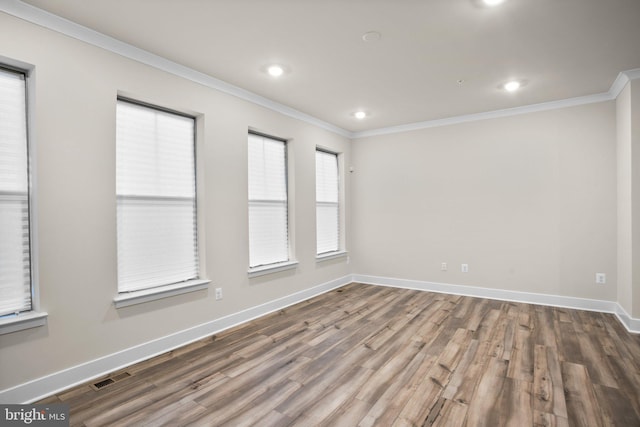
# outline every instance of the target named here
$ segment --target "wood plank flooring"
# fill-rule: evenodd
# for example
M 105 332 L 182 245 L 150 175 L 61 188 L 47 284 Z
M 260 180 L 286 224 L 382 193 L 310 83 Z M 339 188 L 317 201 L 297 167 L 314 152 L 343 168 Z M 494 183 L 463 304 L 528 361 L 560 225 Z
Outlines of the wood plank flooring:
M 139 426 L 143 425 L 242 426 L 544 426 L 640 426 L 640 336 L 627 333 L 614 315 L 425 292 L 365 285 L 354 283 L 198 342 L 112 374 L 124 378 L 96 391 L 87 383 L 41 401 L 70 404 L 71 426 Z

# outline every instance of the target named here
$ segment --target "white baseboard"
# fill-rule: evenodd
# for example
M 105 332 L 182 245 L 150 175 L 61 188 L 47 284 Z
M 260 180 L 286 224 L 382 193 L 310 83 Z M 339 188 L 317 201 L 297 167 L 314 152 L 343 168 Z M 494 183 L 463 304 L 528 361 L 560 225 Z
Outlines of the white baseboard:
M 292 305 L 350 283 L 352 276 L 348 275 L 296 293 L 191 328 L 108 355 L 7 389 L 0 391 L 0 403 L 30 403 L 59 392 L 65 389 L 75 386 L 169 351 L 215 334 L 227 329 Z
M 624 309 L 619 303 L 616 303 L 615 313 L 618 318 L 628 331 L 634 333 L 640 333 L 640 319 L 632 318 Z
M 629 332 L 640 333 L 640 319 L 632 318 L 617 302 L 495 289 L 365 275 L 355 274 L 345 276 L 299 292 L 170 335 L 115 353 L 0 391 L 0 403 L 30 403 L 72 387 L 188 344 L 265 315 L 353 282 L 376 285 L 485 298 L 610 313 L 614 313 Z
M 610 313 L 615 314 L 627 330 L 632 333 L 640 333 L 640 319 L 632 318 L 617 302 L 591 299 L 524 292 L 469 286 L 411 280 L 356 274 L 352 274 L 352 280 L 355 282 L 376 285 L 459 295 L 525 303 Z

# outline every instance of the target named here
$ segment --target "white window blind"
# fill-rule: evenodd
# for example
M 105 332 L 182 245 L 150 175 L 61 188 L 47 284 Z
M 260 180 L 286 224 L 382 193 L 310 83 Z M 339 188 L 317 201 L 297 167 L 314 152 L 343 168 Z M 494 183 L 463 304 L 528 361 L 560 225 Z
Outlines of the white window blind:
M 195 124 L 193 118 L 118 99 L 117 106 L 116 175 L 117 213 L 118 292 L 136 291 L 186 281 L 198 277 L 195 165 Z
M 255 267 L 289 261 L 288 240 L 288 213 L 287 190 L 286 142 L 250 133 L 248 139 L 248 174 L 249 214 L 249 235 L 250 267 Z
M 338 158 L 337 154 L 332 153 L 321 150 L 316 150 L 316 220 L 317 242 L 317 254 L 321 254 L 338 251 L 340 242 L 339 218 L 340 220 Z
M 32 310 L 30 255 L 29 188 L 26 95 L 26 79 L 23 73 L 0 69 L 0 316 Z

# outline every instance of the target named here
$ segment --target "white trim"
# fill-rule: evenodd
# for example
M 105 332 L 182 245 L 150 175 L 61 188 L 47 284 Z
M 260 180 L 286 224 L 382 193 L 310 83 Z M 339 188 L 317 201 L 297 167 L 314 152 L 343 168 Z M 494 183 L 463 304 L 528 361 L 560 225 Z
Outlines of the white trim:
M 0 402 L 7 403 L 30 403 L 64 390 L 110 373 L 177 348 L 199 340 L 230 328 L 327 292 L 350 283 L 352 276 L 345 276 L 295 293 L 191 328 L 132 347 L 55 373 L 0 391 Z
M 441 119 L 431 120 L 358 132 L 352 133 L 351 138 L 356 139 L 367 137 L 406 132 L 436 127 L 446 126 L 468 122 L 506 117 L 549 110 L 564 108 L 607 101 L 614 99 L 609 93 L 596 94 L 567 99 L 534 104 L 511 108 L 451 117 Z
M 485 288 L 373 276 L 357 274 L 342 277 L 322 284 L 233 314 L 151 341 L 70 368 L 0 391 L 0 402 L 9 403 L 29 403 L 126 367 L 230 328 L 353 282 L 382 286 L 394 287 L 493 299 L 603 312 L 614 313 L 629 332 L 640 333 L 640 319 L 631 318 L 621 306 L 616 302 Z
M 0 11 L 32 23 L 98 47 L 136 61 L 228 94 L 313 125 L 346 137 L 350 137 L 351 132 L 285 105 L 251 92 L 190 68 L 91 29 L 36 7 L 17 0 L 5 0 L 0 3 Z
M 640 319 L 631 318 L 618 303 L 611 301 L 598 300 L 573 297 L 515 291 L 460 285 L 412 280 L 354 274 L 352 278 L 354 282 L 375 285 L 418 290 L 499 300 L 568 308 L 609 313 L 615 314 L 628 331 L 634 333 L 640 333 Z
M 295 269 L 298 265 L 298 261 L 288 261 L 284 262 L 255 267 L 253 267 L 248 270 L 248 274 L 249 278 L 251 278 L 265 275 L 283 271 Z
M 624 309 L 619 303 L 616 303 L 615 312 L 616 315 L 620 321 L 625 327 L 629 332 L 636 333 L 640 333 L 640 319 L 632 318 Z
M 0 11 L 32 23 L 104 49 L 136 61 L 250 102 L 351 139 L 404 132 L 468 122 L 530 113 L 612 100 L 616 98 L 629 80 L 640 78 L 640 69 L 621 71 L 608 92 L 518 107 L 425 121 L 356 132 L 349 131 L 287 106 L 190 68 L 134 46 L 18 0 L 3 0 L 0 4 Z
M 635 68 L 637 69 L 627 70 L 622 72 L 627 76 L 627 77 L 629 80 L 633 80 L 640 79 L 640 68 Z
M 626 72 L 620 72 L 613 83 L 609 91 L 613 99 L 617 98 L 622 91 L 626 85 L 630 80 Z
M 120 308 L 161 299 L 200 290 L 207 289 L 211 281 L 196 279 L 174 284 L 136 291 L 119 293 L 113 300 L 116 308 Z
M 38 204 L 39 199 L 38 168 L 38 152 L 36 130 L 36 74 L 35 65 L 22 63 L 26 68 L 27 114 L 27 133 L 28 155 L 29 167 L 28 171 L 29 175 L 29 246 L 29 258 L 31 274 L 32 300 L 32 309 L 36 314 L 41 308 L 40 300 L 39 235 Z M 41 312 L 45 317 L 41 324 L 36 326 L 43 326 L 46 322 L 46 313 Z
M 616 79 L 612 85 L 609 91 L 610 96 L 614 99 L 618 97 L 622 91 L 629 81 L 634 80 L 640 78 L 640 68 L 635 69 L 624 71 L 619 73 Z
M 21 319 L 16 321 L 17 317 L 9 317 L 10 321 L 4 322 L 0 319 L 0 335 L 8 333 L 45 325 L 47 313 L 40 311 L 39 270 L 39 250 L 38 213 L 37 155 L 35 106 L 36 106 L 36 79 L 35 65 L 0 55 L 0 63 L 17 69 L 25 74 L 26 102 L 26 113 L 28 164 L 28 181 L 29 185 L 28 196 L 29 218 L 29 258 L 31 281 L 31 311 L 20 314 Z M 3 326 L 13 324 L 13 326 Z M 25 317 L 28 314 L 30 318 Z
M 338 251 L 329 252 L 325 253 L 316 255 L 316 262 L 320 262 L 333 259 L 344 257 L 348 255 L 348 252 L 344 250 L 340 250 Z
M 608 91 L 608 92 L 578 97 L 511 108 L 451 117 L 441 119 L 418 122 L 352 133 L 350 138 L 355 139 L 374 136 L 405 132 L 435 127 L 445 126 L 474 121 L 498 118 L 576 106 L 594 103 L 609 101 L 616 99 L 625 86 L 630 80 L 634 80 L 640 78 L 640 68 L 620 72 Z
M 29 187 L 28 191 L 29 225 L 29 256 L 31 287 L 31 310 L 14 315 L 10 315 L 0 318 L 0 335 L 2 335 L 46 325 L 48 313 L 40 311 L 38 246 L 37 207 L 37 161 L 35 137 L 35 77 L 35 65 L 0 55 L 0 63 L 18 70 L 25 74 L 26 110 L 26 117 L 28 164 L 28 181 Z
M 373 136 L 405 132 L 435 127 L 451 125 L 474 121 L 505 117 L 536 112 L 570 107 L 588 104 L 615 100 L 619 95 L 629 81 L 640 78 L 640 68 L 620 72 L 608 91 L 604 93 L 590 95 L 511 108 L 451 117 L 407 124 L 351 133 L 351 138 L 356 139 Z
M 46 325 L 48 315 L 46 312 L 28 311 L 16 315 L 4 317 L 0 319 L 0 335 L 2 335 L 14 332 L 37 327 Z

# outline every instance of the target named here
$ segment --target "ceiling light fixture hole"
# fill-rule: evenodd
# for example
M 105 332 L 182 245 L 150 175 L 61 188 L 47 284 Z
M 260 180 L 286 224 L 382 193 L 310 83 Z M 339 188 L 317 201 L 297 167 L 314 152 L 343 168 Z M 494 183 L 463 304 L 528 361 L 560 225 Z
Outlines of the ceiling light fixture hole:
M 506 91 L 510 92 L 514 92 L 518 90 L 522 87 L 522 83 L 521 82 L 516 80 L 512 80 L 504 84 L 503 87 Z
M 273 77 L 280 77 L 284 72 L 284 70 L 282 66 L 275 64 L 274 65 L 270 65 L 267 69 L 267 73 Z

